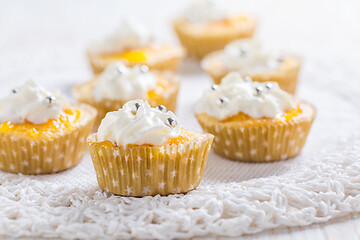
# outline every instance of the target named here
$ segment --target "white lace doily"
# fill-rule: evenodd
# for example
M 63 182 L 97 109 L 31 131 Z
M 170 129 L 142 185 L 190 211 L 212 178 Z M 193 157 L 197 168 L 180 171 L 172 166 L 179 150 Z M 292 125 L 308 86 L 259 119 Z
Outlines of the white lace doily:
M 95 174 L 88 153 L 78 167 L 58 174 L 39 176 L 24 176 L 0 172 L 0 236 L 11 237 L 40 237 L 93 239 L 112 238 L 185 238 L 199 236 L 237 236 L 283 226 L 303 226 L 360 211 L 360 105 L 359 56 L 351 54 L 356 39 L 349 39 L 349 43 L 327 53 L 326 49 L 342 41 L 341 35 L 318 45 L 315 38 L 313 46 L 308 40 L 309 49 L 304 48 L 302 44 L 306 39 L 300 39 L 294 35 L 288 35 L 289 39 L 282 39 L 279 34 L 287 28 L 280 24 L 285 15 L 291 25 L 293 11 L 274 16 L 270 10 L 279 6 L 269 6 L 260 14 L 269 21 L 264 25 L 279 24 L 275 32 L 261 28 L 264 37 L 275 45 L 280 44 L 306 57 L 301 77 L 299 96 L 313 103 L 317 109 L 317 116 L 305 147 L 299 156 L 291 160 L 274 163 L 253 164 L 236 162 L 224 159 L 211 152 L 206 167 L 203 180 L 199 188 L 185 195 L 175 195 L 164 197 L 127 198 L 107 194 L 98 189 Z M 59 88 L 67 93 L 73 84 L 91 78 L 84 51 L 87 43 L 96 36 L 107 23 L 118 19 L 115 11 L 111 11 L 113 5 L 120 7 L 121 3 L 112 2 L 102 5 L 87 1 L 63 1 L 54 6 L 49 3 L 35 1 L 34 7 L 27 1 L 14 2 L 8 3 L 0 2 L 0 60 L 1 97 L 12 87 L 32 76 L 49 88 Z M 181 72 L 183 78 L 177 114 L 185 128 L 201 131 L 192 112 L 193 104 L 203 89 L 209 86 L 209 80 L 199 69 L 195 62 L 186 61 Z M 176 11 L 182 1 L 157 1 L 153 4 L 168 4 L 169 14 Z M 315 19 L 309 12 L 302 24 L 309 27 Z M 160 27 L 167 28 L 166 13 L 151 22 L 165 22 Z M 304 27 L 296 29 L 305 34 L 316 33 Z M 151 19 L 151 12 L 141 11 L 147 19 Z M 81 11 L 85 5 L 89 11 Z M 141 1 L 147 8 L 147 1 Z

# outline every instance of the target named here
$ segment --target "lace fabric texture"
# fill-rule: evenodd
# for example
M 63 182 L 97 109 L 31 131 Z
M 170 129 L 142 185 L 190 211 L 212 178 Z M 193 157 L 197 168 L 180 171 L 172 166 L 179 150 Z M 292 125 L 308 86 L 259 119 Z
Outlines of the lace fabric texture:
M 285 226 L 305 226 L 313 223 L 324 222 L 337 217 L 360 211 L 360 97 L 358 93 L 360 86 L 358 65 L 360 57 L 334 53 L 330 54 L 312 54 L 302 48 L 298 39 L 300 54 L 306 57 L 301 73 L 298 97 L 314 104 L 317 109 L 317 115 L 306 144 L 301 154 L 294 159 L 272 163 L 241 163 L 221 158 L 211 151 L 202 182 L 197 189 L 186 194 L 137 198 L 120 197 L 105 193 L 99 189 L 89 154 L 87 154 L 79 165 L 67 171 L 52 175 L 28 176 L 0 172 L 0 236 L 11 237 L 86 239 L 115 238 L 121 239 L 140 238 L 152 238 L 169 239 L 208 236 L 237 236 Z M 75 27 L 61 28 L 64 21 L 51 26 L 59 29 L 66 38 L 29 37 L 29 44 L 19 45 L 13 38 L 20 39 L 25 33 L 14 34 L 7 21 L 0 21 L 0 27 L 5 35 L 14 37 L 0 39 L 0 63 L 1 95 L 32 76 L 49 89 L 59 88 L 70 96 L 69 89 L 76 83 L 90 79 L 91 75 L 86 68 L 86 58 L 83 54 L 85 47 L 84 40 L 77 38 L 78 31 Z M 202 131 L 193 114 L 193 105 L 204 88 L 210 87 L 209 77 L 202 73 L 194 62 L 186 61 L 181 72 L 182 80 L 177 113 L 180 122 L 186 128 L 197 131 Z M 0 14 L 5 19 L 9 19 L 12 12 Z M 343 45 L 343 52 L 349 52 L 349 46 Z M 93 31 L 89 25 L 82 33 Z M 79 10 L 82 3 L 74 3 Z M 53 20 L 63 15 L 55 14 Z M 44 23 L 40 28 L 49 29 Z M 33 34 L 46 34 L 40 31 Z M 29 29 L 34 29 L 30 23 Z
M 45 181 L 51 176 L 37 177 L 20 176 L 2 173 L 0 178 L 1 212 L 0 232 L 10 237 L 61 237 L 69 239 L 82 238 L 91 239 L 106 238 L 161 238 L 165 239 L 201 236 L 238 236 L 245 233 L 254 233 L 273 228 L 284 226 L 304 226 L 313 223 L 324 222 L 336 217 L 360 211 L 360 174 L 360 140 L 356 138 L 341 143 L 337 153 L 328 153 L 319 158 L 315 157 L 312 162 L 308 161 L 282 175 L 254 179 L 241 182 L 219 183 L 209 183 L 205 180 L 199 188 L 185 195 L 174 195 L 163 197 L 126 198 L 107 194 L 98 189 L 93 178 L 87 178 L 88 187 L 78 186 L 70 181 L 80 176 L 74 173 L 82 171 L 87 174 L 86 161 L 75 169 L 63 174 L 61 182 L 55 180 L 59 175 L 51 177 L 53 181 Z

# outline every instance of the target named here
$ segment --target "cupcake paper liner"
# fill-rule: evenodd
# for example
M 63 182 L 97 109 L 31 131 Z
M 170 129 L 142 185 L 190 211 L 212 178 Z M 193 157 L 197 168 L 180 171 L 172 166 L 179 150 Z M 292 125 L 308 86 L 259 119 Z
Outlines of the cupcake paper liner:
M 98 74 L 102 73 L 107 66 L 116 61 L 120 61 L 124 63 L 127 67 L 132 67 L 138 64 L 127 60 L 126 59 L 110 60 L 103 60 L 99 54 L 88 52 L 88 57 L 90 64 L 91 67 L 94 74 Z M 168 59 L 160 61 L 151 61 L 153 62 L 145 61 L 143 64 L 147 65 L 151 70 L 167 71 L 176 72 L 178 68 L 183 57 L 183 56 L 179 57 L 175 57 Z
M 267 73 L 253 74 L 242 74 L 243 77 L 247 76 L 251 77 L 253 81 L 264 82 L 270 81 L 277 82 L 281 88 L 289 93 L 294 95 L 296 93 L 296 89 L 298 80 L 298 76 L 301 66 L 301 62 L 300 58 L 295 57 L 291 57 L 291 64 L 284 67 L 274 72 Z M 204 66 L 204 70 L 211 76 L 215 84 L 220 84 L 223 77 L 232 71 L 216 71 L 210 66 Z
M 215 137 L 213 145 L 213 150 L 219 155 L 229 159 L 247 162 L 266 162 L 284 160 L 295 156 L 299 154 L 303 147 L 315 116 L 315 111 L 312 106 L 313 114 L 308 118 L 305 117 L 293 122 L 244 127 L 236 123 L 214 123 L 214 121 L 209 121 L 208 116 L 203 114 L 197 115 L 197 118 L 204 131 L 213 134 Z
M 57 133 L 55 137 L 44 139 L 35 139 L 11 133 L 0 133 L 0 169 L 7 172 L 27 174 L 44 174 L 57 172 L 71 168 L 78 164 L 81 160 L 86 150 L 86 139 L 92 128 L 95 119 L 96 113 L 95 109 L 91 108 L 90 106 L 80 105 L 83 114 L 88 114 L 87 119 L 77 125 L 75 129 L 65 133 Z
M 209 134 L 202 135 L 197 141 L 176 145 L 175 144 L 158 147 L 144 146 L 122 147 L 105 147 L 96 142 L 96 134 L 91 134 L 87 140 L 100 188 L 107 192 L 120 195 L 141 197 L 142 196 L 166 195 L 180 193 L 185 193 L 197 187 L 201 180 L 213 138 L 213 136 Z
M 201 59 L 202 58 L 209 53 L 214 51 L 223 49 L 227 44 L 237 39 L 244 38 L 251 38 L 253 35 L 255 30 L 256 24 L 255 20 L 249 18 L 247 25 L 241 28 L 235 28 L 230 31 L 222 32 L 216 35 L 214 34 L 205 34 L 201 36 L 197 33 L 196 35 L 185 31 L 184 28 L 184 21 L 177 20 L 173 22 L 173 27 L 177 35 L 179 40 L 183 46 L 187 51 L 188 55 Z
M 119 99 L 119 100 L 104 99 L 100 101 L 96 101 L 92 96 L 92 92 L 87 90 L 83 88 L 84 84 L 82 84 L 74 87 L 72 91 L 73 95 L 78 102 L 87 104 L 92 106 L 97 109 L 98 114 L 97 115 L 94 126 L 94 129 L 97 129 L 100 124 L 102 120 L 108 112 L 115 111 L 121 108 L 127 102 L 133 99 L 123 100 Z M 174 80 L 171 85 L 171 90 L 167 91 L 164 95 L 151 98 L 143 99 L 147 100 L 152 107 L 155 107 L 159 105 L 163 105 L 169 110 L 175 112 L 177 103 L 177 97 L 179 89 L 179 80 L 169 72 L 162 72 L 163 75 L 167 74 L 171 74 Z

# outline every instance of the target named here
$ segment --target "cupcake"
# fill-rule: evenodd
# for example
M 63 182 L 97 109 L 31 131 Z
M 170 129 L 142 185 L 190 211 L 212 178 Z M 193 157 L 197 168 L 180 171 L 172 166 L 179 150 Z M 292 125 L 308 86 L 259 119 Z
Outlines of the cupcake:
M 197 187 L 201 180 L 213 138 L 211 134 L 199 134 L 181 128 L 174 113 L 161 106 L 153 108 L 144 100 L 134 100 L 126 103 L 120 110 L 108 113 L 101 123 L 97 132 L 89 136 L 87 140 L 100 188 L 110 193 L 128 196 L 142 196 L 165 195 L 179 193 L 185 193 Z
M 290 158 L 299 154 L 303 147 L 315 116 L 315 110 L 312 105 L 303 101 L 295 101 L 292 95 L 280 89 L 278 83 L 274 82 L 254 82 L 248 79 L 244 79 L 237 73 L 229 73 L 222 81 L 221 85 L 215 85 L 210 89 L 206 91 L 202 97 L 196 104 L 195 110 L 197 119 L 204 131 L 215 135 L 213 147 L 214 151 L 221 156 L 238 161 L 255 162 L 276 161 Z
M 230 72 L 238 72 L 243 76 L 250 76 L 254 81 L 263 82 L 272 81 L 277 82 L 282 89 L 292 94 L 295 94 L 301 61 L 299 57 L 282 53 L 275 51 L 270 51 L 265 48 L 257 41 L 250 39 L 243 39 L 234 41 L 228 44 L 223 50 L 214 52 L 206 56 L 201 63 L 202 68 L 213 78 L 215 84 L 219 84 L 222 78 Z
M 223 49 L 226 44 L 236 39 L 252 37 L 256 26 L 255 20 L 249 16 L 237 14 L 232 14 L 222 6 L 217 4 L 217 2 L 209 0 L 195 0 L 189 7 L 185 9 L 184 13 L 173 21 L 173 27 L 181 43 L 187 51 L 188 54 L 197 58 L 201 58 L 211 52 L 218 50 Z
M 114 111 L 122 107 L 127 101 L 141 98 L 148 101 L 153 106 L 163 105 L 171 111 L 175 111 L 176 107 L 178 90 L 179 90 L 179 78 L 171 72 L 167 71 L 152 71 L 145 65 L 136 65 L 133 67 L 127 67 L 121 62 L 115 62 L 107 67 L 105 71 L 90 81 L 76 86 L 73 89 L 73 95 L 79 102 L 88 104 L 96 108 L 98 112 L 95 127 L 97 128 L 107 112 Z
M 95 74 L 101 73 L 107 66 L 117 61 L 121 61 L 128 66 L 133 66 L 137 64 L 144 64 L 150 67 L 151 69 L 176 71 L 180 62 L 184 55 L 184 51 L 181 47 L 155 42 L 150 32 L 143 26 L 129 20 L 123 19 L 115 32 L 109 36 L 92 44 L 88 50 L 88 56 L 92 69 Z
M 86 138 L 89 134 L 92 128 L 96 115 L 96 109 L 84 104 L 76 105 L 70 105 L 66 100 L 59 92 L 46 90 L 32 81 L 29 81 L 22 86 L 13 90 L 10 95 L 0 100 L 0 169 L 7 172 L 27 174 L 38 174 L 53 173 L 71 168 L 79 163 L 86 149 Z

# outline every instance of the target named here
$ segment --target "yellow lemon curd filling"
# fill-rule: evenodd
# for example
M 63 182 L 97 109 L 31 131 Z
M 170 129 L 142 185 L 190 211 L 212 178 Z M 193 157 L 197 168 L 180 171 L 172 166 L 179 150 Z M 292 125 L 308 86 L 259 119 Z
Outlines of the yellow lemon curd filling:
M 188 131 L 184 129 L 181 129 L 180 135 L 178 137 L 174 138 L 170 138 L 163 144 L 161 145 L 173 145 L 184 144 L 197 138 L 195 133 Z M 110 141 L 103 141 L 101 142 L 97 142 L 98 145 L 104 147 L 116 147 L 116 145 Z M 136 145 L 138 144 L 129 144 L 128 147 L 145 146 L 154 146 L 150 144 Z
M 14 123 L 7 121 L 0 123 L 0 133 L 8 133 L 23 134 L 29 137 L 33 138 L 50 137 L 57 133 L 62 132 L 67 132 L 73 130 L 76 126 L 79 121 L 80 115 L 80 111 L 75 109 L 66 109 L 61 113 L 57 119 L 49 119 L 46 123 L 40 124 L 35 124 L 25 120 L 25 123 Z
M 164 92 L 170 87 L 170 85 L 169 81 L 168 81 L 163 78 L 159 77 L 155 88 L 148 91 L 148 98 L 150 99 L 158 97 L 163 96 Z
M 131 50 L 119 53 L 111 54 L 104 54 L 102 57 L 104 60 L 113 61 L 124 59 L 130 62 L 141 64 L 139 63 L 144 63 L 147 59 L 148 50 L 146 49 L 138 49 L 134 50 Z
M 248 17 L 242 15 L 238 15 L 240 16 L 237 16 L 230 18 L 223 19 L 218 21 L 214 21 L 210 23 L 209 24 L 208 26 L 212 28 L 219 28 L 228 27 L 232 27 L 241 23 L 245 22 L 249 20 Z
M 303 111 L 303 110 L 299 104 L 296 108 L 293 108 L 289 110 L 285 111 L 285 113 L 279 118 L 274 119 L 265 117 L 259 119 L 255 119 L 244 113 L 240 112 L 237 114 L 227 118 L 221 121 L 222 123 L 239 122 L 240 122 L 246 126 L 253 126 L 262 125 L 270 122 L 273 123 L 278 124 L 291 121 L 296 117 L 300 115 Z
M 127 50 L 122 52 L 112 53 L 105 53 L 101 55 L 102 60 L 106 61 L 107 62 L 111 62 L 121 60 L 126 60 L 131 63 L 136 64 L 145 64 L 155 56 L 161 56 L 160 59 L 163 59 L 163 56 L 174 56 L 173 54 L 177 55 L 176 50 L 174 53 L 174 47 L 167 45 L 163 45 L 159 46 L 151 47 L 146 47 L 137 49 Z
M 176 145 L 180 144 L 183 144 L 192 140 L 195 140 L 196 137 L 194 133 L 186 130 L 185 129 L 181 129 L 181 132 L 179 136 L 175 138 L 171 138 L 165 143 L 170 145 L 174 144 Z

